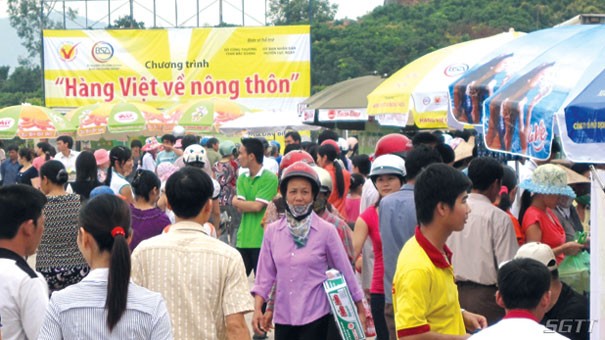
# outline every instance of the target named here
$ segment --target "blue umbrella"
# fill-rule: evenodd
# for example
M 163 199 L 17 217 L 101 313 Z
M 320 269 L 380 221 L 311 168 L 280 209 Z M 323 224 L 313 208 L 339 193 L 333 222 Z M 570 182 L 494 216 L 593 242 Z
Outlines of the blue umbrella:
M 567 157 L 576 162 L 593 162 L 600 163 L 605 162 L 605 153 L 602 151 L 605 146 L 605 71 L 601 71 L 585 88 L 566 105 L 563 114 L 559 113 L 557 116 L 559 125 L 560 134 Z
M 465 75 L 450 87 L 453 105 L 452 113 L 463 120 L 470 106 L 470 117 L 476 119 L 479 105 L 481 109 L 481 126 L 484 131 L 485 144 L 491 150 L 540 159 L 548 158 L 554 133 L 554 116 L 578 90 L 578 86 L 586 85 L 585 78 L 596 76 L 605 66 L 602 61 L 605 56 L 605 25 L 586 25 L 554 28 L 530 33 L 502 47 L 491 59 L 491 69 L 485 65 L 477 66 L 477 71 L 483 66 L 483 78 L 477 78 L 478 74 Z M 486 85 L 482 87 L 473 87 L 473 76 L 475 81 Z M 463 87 L 465 77 L 470 80 L 467 86 Z M 461 110 L 456 111 L 456 103 Z M 514 49 L 509 48 L 513 44 Z

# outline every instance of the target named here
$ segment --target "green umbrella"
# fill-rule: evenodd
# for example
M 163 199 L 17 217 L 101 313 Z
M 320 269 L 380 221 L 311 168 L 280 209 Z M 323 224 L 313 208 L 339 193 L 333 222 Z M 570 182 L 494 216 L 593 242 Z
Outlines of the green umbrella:
M 23 139 L 54 138 L 66 134 L 73 134 L 76 128 L 68 122 L 63 116 L 51 109 L 45 107 L 26 104 L 21 105 L 11 106 L 0 110 L 0 139 L 10 139 L 18 136 Z
M 226 122 L 234 119 L 243 116 L 245 112 L 250 112 L 248 108 L 233 101 L 222 99 L 204 99 L 177 105 L 167 110 L 165 113 L 172 120 L 176 121 L 176 124 L 182 126 L 186 132 L 215 131 L 218 132 L 221 125 Z

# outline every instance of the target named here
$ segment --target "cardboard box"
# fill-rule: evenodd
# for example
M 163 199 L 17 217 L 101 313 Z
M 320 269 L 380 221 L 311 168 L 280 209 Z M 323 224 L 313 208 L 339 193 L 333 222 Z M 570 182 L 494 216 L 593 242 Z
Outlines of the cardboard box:
M 326 271 L 327 279 L 323 284 L 325 291 L 328 297 L 333 315 L 343 340 L 351 340 L 366 339 L 365 333 L 363 329 L 358 315 L 356 306 L 352 298 L 345 279 L 338 270 L 333 269 Z

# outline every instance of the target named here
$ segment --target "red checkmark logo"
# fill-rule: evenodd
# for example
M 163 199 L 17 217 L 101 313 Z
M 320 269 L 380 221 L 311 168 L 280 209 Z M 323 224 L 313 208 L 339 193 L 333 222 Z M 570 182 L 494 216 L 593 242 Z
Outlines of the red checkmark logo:
M 66 61 L 70 61 L 74 59 L 75 57 L 76 51 L 76 47 L 80 44 L 78 43 L 74 45 L 69 44 L 65 44 L 60 48 L 60 52 L 62 59 Z

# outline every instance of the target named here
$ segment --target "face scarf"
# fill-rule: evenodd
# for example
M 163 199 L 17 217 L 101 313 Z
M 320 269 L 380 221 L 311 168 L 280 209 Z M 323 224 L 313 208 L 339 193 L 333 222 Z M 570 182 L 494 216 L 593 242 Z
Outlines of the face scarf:
M 288 203 L 286 209 L 287 211 L 286 216 L 289 230 L 292 237 L 295 243 L 297 248 L 301 248 L 305 246 L 307 242 L 310 229 L 310 224 L 312 208 L 312 203 L 305 205 L 299 206 L 295 206 Z

